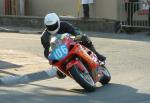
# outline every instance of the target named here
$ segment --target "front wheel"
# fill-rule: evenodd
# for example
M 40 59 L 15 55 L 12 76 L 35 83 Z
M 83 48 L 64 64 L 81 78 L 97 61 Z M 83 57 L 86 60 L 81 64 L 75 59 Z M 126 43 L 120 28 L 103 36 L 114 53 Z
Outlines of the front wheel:
M 99 82 L 103 85 L 108 84 L 108 83 L 111 79 L 111 76 L 108 70 L 105 66 L 101 66 L 100 68 L 102 68 L 100 70 L 103 75 L 100 80 Z
M 95 84 L 92 78 L 87 70 L 81 71 L 79 69 L 77 65 L 75 65 L 71 68 L 70 73 L 76 82 L 86 90 L 86 91 L 91 92 L 95 90 Z

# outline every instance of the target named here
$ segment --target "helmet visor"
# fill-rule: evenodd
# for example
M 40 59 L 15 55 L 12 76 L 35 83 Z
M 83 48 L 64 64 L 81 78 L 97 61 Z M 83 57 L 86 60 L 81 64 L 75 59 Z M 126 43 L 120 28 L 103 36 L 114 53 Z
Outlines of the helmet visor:
M 53 31 L 57 29 L 58 27 L 58 22 L 54 23 L 56 24 L 50 25 L 46 25 L 48 31 Z

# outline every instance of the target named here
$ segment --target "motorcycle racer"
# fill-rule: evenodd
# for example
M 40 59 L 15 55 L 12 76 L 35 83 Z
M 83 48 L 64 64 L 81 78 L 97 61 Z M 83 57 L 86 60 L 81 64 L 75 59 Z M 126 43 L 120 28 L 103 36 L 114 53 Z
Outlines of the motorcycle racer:
M 71 34 L 76 37 L 82 41 L 81 44 L 93 51 L 97 56 L 99 60 L 104 62 L 106 59 L 106 57 L 98 53 L 95 49 L 92 42 L 87 35 L 83 34 L 76 28 L 71 24 L 67 22 L 63 21 L 60 21 L 60 20 L 59 16 L 55 13 L 50 13 L 46 15 L 44 19 L 44 24 L 46 28 L 43 32 L 41 38 L 41 42 L 44 48 L 44 56 L 48 59 L 50 44 L 49 42 L 51 38 L 51 36 L 57 35 L 65 33 L 67 33 Z M 57 71 L 57 77 L 60 78 L 60 79 L 65 77 L 66 76 L 59 71 Z

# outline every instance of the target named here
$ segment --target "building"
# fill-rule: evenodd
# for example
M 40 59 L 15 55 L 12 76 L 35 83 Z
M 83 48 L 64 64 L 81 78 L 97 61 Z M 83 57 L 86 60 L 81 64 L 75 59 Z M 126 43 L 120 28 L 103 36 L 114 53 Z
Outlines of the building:
M 91 27 L 90 28 L 94 25 L 98 24 L 97 30 L 102 30 L 103 32 L 104 26 L 104 22 L 105 24 L 105 28 L 107 28 L 109 24 L 112 31 L 114 28 L 131 27 L 146 28 L 150 28 L 150 7 L 148 1 L 150 1 L 150 0 L 143 0 L 128 2 L 125 3 L 124 0 L 95 0 L 95 3 L 91 4 L 90 7 L 90 17 L 93 18 L 100 18 L 98 19 L 93 19 L 90 22 L 92 25 L 86 24 Z M 80 4 L 81 0 L 0 0 L 0 15 L 18 15 L 17 17 L 28 16 L 44 17 L 47 13 L 51 12 L 55 12 L 60 16 L 80 17 L 82 17 L 83 13 L 82 12 L 82 5 Z M 7 20 L 2 20 L 4 21 L 0 24 L 7 24 L 3 22 Z M 6 16 L 5 17 L 1 17 L 1 19 L 6 19 Z M 126 6 L 127 6 L 128 10 L 125 10 Z M 97 28 L 95 26 L 93 29 Z M 84 27 L 83 25 L 82 28 Z
M 26 11 L 25 12 L 21 11 L 26 15 L 31 16 L 44 16 L 46 13 L 54 11 L 60 15 L 65 16 L 70 16 L 81 17 L 82 15 L 82 8 L 80 4 L 80 0 L 16 0 L 17 2 L 22 1 L 20 2 L 26 1 L 26 4 L 24 8 L 22 9 Z M 121 0 L 95 0 L 95 3 L 90 6 L 90 13 L 91 17 L 96 18 L 102 18 L 114 20 L 118 20 L 119 8 L 119 1 Z M 7 1 L 3 0 L 0 0 L 0 15 L 5 15 L 6 10 L 5 3 Z M 19 4 L 17 4 L 17 8 L 18 8 L 15 12 L 19 12 L 22 10 L 19 10 Z M 21 14 L 19 13 L 14 13 L 19 15 Z M 15 0 L 10 0 L 14 2 Z

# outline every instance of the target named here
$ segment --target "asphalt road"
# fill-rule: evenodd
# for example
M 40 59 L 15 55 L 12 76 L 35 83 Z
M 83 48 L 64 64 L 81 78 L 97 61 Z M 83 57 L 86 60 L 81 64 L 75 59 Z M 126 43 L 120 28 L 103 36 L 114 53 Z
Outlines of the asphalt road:
M 75 102 L 82 103 L 150 103 L 150 37 L 142 34 L 129 35 L 123 34 L 117 34 L 97 33 L 87 32 L 93 41 L 95 46 L 99 52 L 107 56 L 107 66 L 109 69 L 112 76 L 112 79 L 109 85 L 103 86 L 97 83 L 97 90 L 92 93 L 88 93 L 83 90 L 79 85 L 69 78 L 64 79 L 60 80 L 56 78 L 39 81 L 32 82 L 28 84 L 12 85 L 6 87 L 2 86 L 0 88 L 0 101 L 3 103 L 77 103 Z M 43 54 L 42 47 L 40 44 L 40 35 L 24 34 L 12 33 L 8 33 L 0 32 L 0 51 L 5 51 L 6 53 L 11 50 L 19 52 L 25 52 L 24 56 L 30 53 L 30 58 L 26 58 L 26 60 L 32 58 L 32 54 L 34 56 L 40 57 L 44 59 Z M 24 58 L 18 58 L 21 60 L 17 62 L 12 62 L 12 55 L 5 57 L 4 53 L 0 57 L 1 63 L 7 62 L 7 67 L 6 64 L 4 69 L 16 69 L 21 67 L 19 66 L 23 66 L 27 68 L 29 64 L 20 62 Z M 38 61 L 38 67 L 41 65 Z M 9 64 L 14 64 L 12 65 Z

